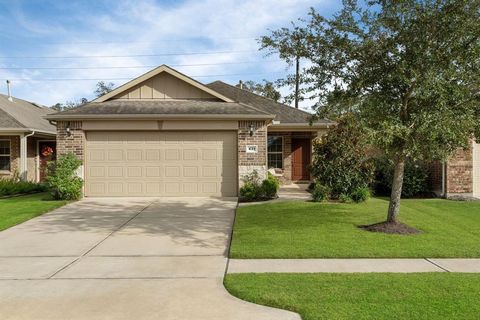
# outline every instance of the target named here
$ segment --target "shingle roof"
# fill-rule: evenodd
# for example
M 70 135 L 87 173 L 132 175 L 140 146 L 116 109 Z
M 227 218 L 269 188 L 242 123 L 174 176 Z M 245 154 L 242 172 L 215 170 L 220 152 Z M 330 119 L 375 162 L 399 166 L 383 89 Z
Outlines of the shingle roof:
M 259 115 L 266 116 L 268 113 L 244 104 L 238 103 L 209 101 L 195 100 L 151 100 L 147 101 L 135 100 L 109 100 L 111 101 L 100 102 L 96 103 L 92 102 L 79 107 L 54 114 L 51 116 L 60 115 L 64 116 L 71 115 L 124 115 L 133 114 L 142 115 L 146 114 L 163 115 L 199 115 L 203 114 L 218 115 Z
M 275 115 L 275 120 L 281 123 L 308 123 L 313 115 L 309 113 L 274 101 L 256 94 L 225 83 L 221 81 L 216 81 L 206 85 L 210 88 L 235 101 L 247 104 L 265 112 Z M 328 120 L 317 120 L 316 122 L 332 123 Z
M 0 94 L 0 129 L 17 129 L 21 128 L 41 130 L 42 131 L 55 133 L 56 128 L 45 119 L 42 117 L 54 111 L 46 107 L 20 99 L 13 97 L 13 101 L 10 101 L 6 95 Z

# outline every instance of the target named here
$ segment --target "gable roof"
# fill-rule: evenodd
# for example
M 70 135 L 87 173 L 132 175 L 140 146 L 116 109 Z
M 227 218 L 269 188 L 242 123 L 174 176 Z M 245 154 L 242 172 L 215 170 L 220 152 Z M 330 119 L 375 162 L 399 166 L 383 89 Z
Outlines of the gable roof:
M 221 81 L 216 81 L 206 85 L 210 88 L 224 95 L 237 102 L 247 104 L 265 112 L 275 115 L 274 121 L 285 124 L 308 124 L 313 115 L 303 110 L 294 108 L 248 91 L 226 83 Z M 325 119 L 315 120 L 315 124 L 333 124 L 333 122 Z
M 225 96 L 213 90 L 201 83 L 163 64 L 160 66 L 130 81 L 122 85 L 108 93 L 99 97 L 91 102 L 104 102 L 134 87 L 139 84 L 164 72 L 187 83 L 192 86 L 197 88 L 205 92 L 210 95 L 215 97 L 225 102 L 232 102 L 234 101 Z
M 11 129 L 18 131 L 22 129 L 26 131 L 33 130 L 41 131 L 42 132 L 56 134 L 56 127 L 52 125 L 43 117 L 51 113 L 53 110 L 35 103 L 13 97 L 13 101 L 10 101 L 6 95 L 0 94 L 0 129 L 4 131 Z

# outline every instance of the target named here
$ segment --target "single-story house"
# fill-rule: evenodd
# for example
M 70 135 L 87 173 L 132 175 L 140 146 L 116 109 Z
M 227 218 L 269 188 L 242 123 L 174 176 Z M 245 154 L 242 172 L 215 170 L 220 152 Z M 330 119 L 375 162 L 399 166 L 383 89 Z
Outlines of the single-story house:
M 56 141 L 56 127 L 43 117 L 52 112 L 49 108 L 11 96 L 0 94 L 0 178 L 11 177 L 18 177 L 26 180 L 39 182 L 43 180 L 45 176 L 44 171 L 47 162 L 51 160 L 55 159 Z
M 84 195 L 88 197 L 111 196 L 237 196 L 244 175 L 255 170 L 264 177 L 269 168 L 274 168 L 285 182 L 310 180 L 308 169 L 311 160 L 312 139 L 326 131 L 333 123 L 324 119 L 310 124 L 310 114 L 306 112 L 284 105 L 218 81 L 205 85 L 167 66 L 163 65 L 80 107 L 48 115 L 46 119 L 57 122 L 57 153 L 74 152 L 83 162 L 82 175 L 85 181 Z
M 237 196 L 244 175 L 256 170 L 263 177 L 270 168 L 274 170 L 284 183 L 310 181 L 308 167 L 312 158 L 312 140 L 325 133 L 334 123 L 327 120 L 320 120 L 310 123 L 311 114 L 260 96 L 237 87 L 218 81 L 205 85 L 167 66 L 163 65 L 80 107 L 62 112 L 48 115 L 47 119 L 57 123 L 57 153 L 74 152 L 83 162 L 81 174 L 85 181 L 85 195 L 90 197 L 109 196 Z M 460 151 L 446 163 L 433 165 L 432 185 L 437 193 L 448 196 L 458 194 L 480 196 L 480 144 L 473 144 L 470 149 Z

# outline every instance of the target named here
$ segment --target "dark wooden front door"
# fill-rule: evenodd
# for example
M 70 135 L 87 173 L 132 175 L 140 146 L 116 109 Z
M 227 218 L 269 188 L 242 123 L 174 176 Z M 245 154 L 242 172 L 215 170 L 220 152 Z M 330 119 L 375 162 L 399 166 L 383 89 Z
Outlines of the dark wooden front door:
M 56 142 L 54 141 L 39 141 L 38 143 L 39 161 L 39 181 L 41 182 L 45 181 L 46 173 L 46 167 L 48 162 L 56 159 Z
M 310 176 L 308 171 L 308 167 L 310 163 L 311 149 L 310 143 L 310 139 L 292 139 L 292 180 L 310 180 Z

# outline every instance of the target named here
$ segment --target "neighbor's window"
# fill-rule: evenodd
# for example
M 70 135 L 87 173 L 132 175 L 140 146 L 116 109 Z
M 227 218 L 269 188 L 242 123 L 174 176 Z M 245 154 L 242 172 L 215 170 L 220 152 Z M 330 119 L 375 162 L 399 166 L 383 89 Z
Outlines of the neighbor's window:
M 0 171 L 10 171 L 10 141 L 8 140 L 0 140 Z
M 268 168 L 274 168 L 283 169 L 283 140 L 281 136 L 268 136 Z

